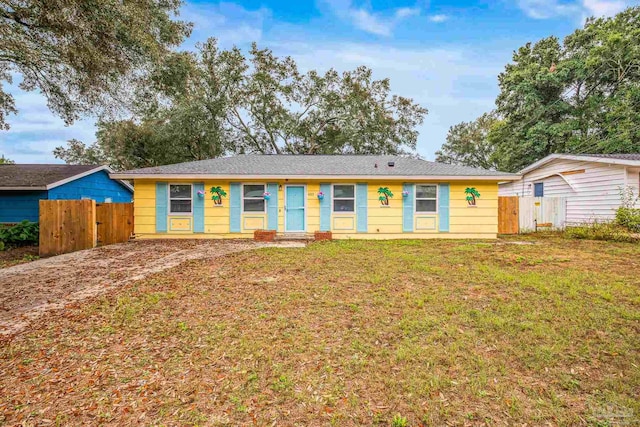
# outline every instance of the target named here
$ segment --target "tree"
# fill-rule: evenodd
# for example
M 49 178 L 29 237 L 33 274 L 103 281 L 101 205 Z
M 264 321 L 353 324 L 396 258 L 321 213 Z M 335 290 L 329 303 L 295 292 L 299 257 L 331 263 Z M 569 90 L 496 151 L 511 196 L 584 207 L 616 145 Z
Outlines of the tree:
M 3 155 L 1 155 L 0 158 L 0 165 L 3 164 L 14 164 L 16 163 L 12 160 L 7 158 Z
M 448 139 L 440 154 L 443 161 L 462 163 L 472 157 L 487 158 L 485 148 L 494 151 L 488 156 L 495 167 L 509 171 L 516 171 L 552 153 L 632 153 L 640 151 L 640 7 L 632 7 L 611 18 L 588 19 L 584 27 L 565 38 L 562 43 L 555 37 L 546 38 L 535 43 L 528 43 L 514 53 L 513 60 L 499 76 L 500 93 L 496 100 L 496 111 L 501 120 L 492 125 L 486 139 L 486 145 L 464 144 L 452 145 Z M 460 132 L 469 126 L 461 125 Z
M 78 140 L 69 140 L 67 147 L 56 147 L 53 154 L 67 163 L 107 164 L 116 170 L 123 170 L 213 158 L 222 155 L 224 151 L 219 144 L 219 134 L 203 131 L 202 127 L 209 128 L 214 125 L 207 120 L 207 116 L 201 117 L 192 108 L 171 110 L 172 115 L 168 115 L 160 119 L 148 119 L 141 123 L 137 123 L 131 120 L 98 123 L 97 141 L 88 146 Z
M 484 114 L 472 122 L 463 122 L 453 126 L 450 128 L 446 138 L 446 143 L 442 146 L 441 150 L 436 151 L 436 161 L 444 163 L 456 164 L 487 169 L 498 169 L 498 164 L 491 158 L 495 150 L 494 143 L 487 139 L 492 128 L 496 126 L 499 120 L 495 112 Z
M 278 58 L 269 49 L 259 49 L 254 43 L 246 59 L 240 49 L 220 50 L 214 38 L 198 46 L 197 54 L 179 53 L 167 58 L 150 75 L 144 93 L 137 96 L 142 102 L 136 106 L 136 118 L 127 122 L 127 128 L 146 135 L 157 143 L 157 149 L 144 151 L 146 160 L 142 162 L 126 157 L 134 154 L 119 148 L 138 143 L 117 138 L 131 137 L 121 133 L 98 134 L 97 147 L 117 161 L 116 168 L 128 164 L 160 164 L 214 157 L 226 153 L 331 154 L 335 153 L 384 154 L 406 153 L 415 149 L 418 134 L 416 127 L 422 123 L 427 110 L 410 99 L 390 94 L 390 80 L 374 80 L 370 69 L 363 67 L 342 73 L 330 70 L 323 74 L 313 71 L 301 73 L 292 57 Z M 69 157 L 66 148 L 58 147 L 55 154 L 64 159 Z M 122 122 L 110 122 L 102 126 L 119 128 Z M 105 136 L 113 137 L 107 142 Z
M 11 83 L 13 73 L 22 75 L 21 89 L 29 91 L 38 90 L 46 97 L 50 110 L 70 124 L 81 115 L 90 112 L 112 112 L 123 106 L 129 106 L 130 88 L 152 63 L 156 63 L 169 53 L 171 48 L 177 46 L 190 34 L 191 25 L 174 19 L 182 0 L 151 0 L 127 1 L 96 0 L 89 2 L 82 0 L 5 0 L 0 2 L 0 81 Z M 8 129 L 6 115 L 17 112 L 13 97 L 2 89 L 0 84 L 0 129 Z
M 201 45 L 197 67 L 200 71 L 195 75 L 205 83 L 204 87 L 213 87 L 225 94 L 226 112 L 224 122 L 228 139 L 236 152 L 308 154 L 355 153 L 363 154 L 378 153 L 395 153 L 415 149 L 417 138 L 416 126 L 422 123 L 427 110 L 416 104 L 410 99 L 390 94 L 389 79 L 373 80 L 370 68 L 362 67 L 341 74 L 332 69 L 321 75 L 315 71 L 301 73 L 292 57 L 278 58 L 268 49 L 259 49 L 254 42 L 246 59 L 237 47 L 228 51 L 219 51 L 215 38 Z M 205 95 L 212 96 L 214 92 L 207 90 Z

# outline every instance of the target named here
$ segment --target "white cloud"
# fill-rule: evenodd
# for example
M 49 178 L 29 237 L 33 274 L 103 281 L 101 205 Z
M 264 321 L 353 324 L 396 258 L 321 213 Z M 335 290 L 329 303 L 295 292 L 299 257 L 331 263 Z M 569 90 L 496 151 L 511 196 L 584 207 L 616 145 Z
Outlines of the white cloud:
M 6 84 L 4 88 L 14 96 L 18 114 L 9 116 L 7 120 L 11 127 L 8 131 L 0 131 L 0 153 L 17 162 L 26 163 L 62 162 L 53 158 L 52 151 L 55 147 L 65 144 L 67 140 L 74 138 L 90 143 L 95 140 L 95 130 L 94 120 L 90 118 L 77 121 L 71 126 L 65 126 L 63 120 L 51 113 L 47 106 L 46 99 L 38 92 L 26 92 L 17 87 L 21 80 L 20 76 L 14 76 L 14 84 L 10 85 Z
M 428 17 L 429 21 L 437 23 L 440 23 L 445 21 L 449 19 L 449 17 L 448 15 L 440 14 L 435 14 L 437 15 L 432 15 Z
M 395 16 L 397 19 L 401 19 L 406 17 L 417 16 L 420 14 L 420 9 L 416 7 L 412 8 L 404 7 L 406 8 L 401 8 L 396 10 L 395 12 Z
M 402 7 L 386 13 L 376 13 L 363 7 L 354 6 L 350 0 L 327 0 L 326 3 L 334 14 L 340 18 L 348 21 L 357 28 L 372 34 L 383 36 L 391 36 L 396 26 L 401 22 L 406 19 L 420 14 L 420 8 L 416 7 Z
M 546 19 L 561 16 L 568 16 L 575 15 L 580 13 L 580 7 L 576 4 L 570 4 L 560 3 L 556 0 L 519 0 L 518 5 L 525 13 L 528 16 L 535 19 Z
M 216 37 L 222 47 L 227 47 L 260 41 L 263 36 L 263 28 L 266 22 L 271 19 L 271 11 L 264 7 L 254 10 L 246 9 L 236 3 L 222 3 L 216 4 L 199 4 L 187 3 L 182 9 L 181 18 L 194 23 L 194 28 L 191 37 L 184 42 L 183 48 L 192 48 L 196 41 L 203 41 L 210 37 Z
M 587 0 L 583 0 L 582 4 L 586 10 L 589 16 L 612 16 L 624 10 L 628 5 L 625 1 L 619 1 Z
M 622 11 L 629 5 L 627 1 L 619 0 L 585 0 L 569 2 L 562 2 L 558 0 L 519 0 L 518 5 L 525 13 L 528 16 L 535 19 L 545 19 L 561 17 L 575 17 L 582 20 L 590 16 L 612 16 Z
M 363 9 L 358 9 L 354 10 L 350 10 L 349 14 L 355 27 L 373 34 L 385 36 L 391 35 L 392 26 L 390 22 L 383 22 L 378 18 Z

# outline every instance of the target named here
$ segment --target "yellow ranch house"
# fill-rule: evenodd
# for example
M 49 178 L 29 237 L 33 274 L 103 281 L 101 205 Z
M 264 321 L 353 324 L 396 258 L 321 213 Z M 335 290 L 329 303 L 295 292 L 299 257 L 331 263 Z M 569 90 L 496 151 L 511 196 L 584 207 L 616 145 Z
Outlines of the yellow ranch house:
M 333 238 L 385 239 L 418 238 L 496 238 L 498 229 L 498 183 L 520 179 L 518 175 L 461 166 L 437 163 L 409 157 L 381 155 L 241 155 L 112 173 L 111 178 L 132 180 L 134 185 L 135 238 L 251 238 L 255 230 L 275 230 L 280 237 L 310 235 L 317 231 L 331 231 Z

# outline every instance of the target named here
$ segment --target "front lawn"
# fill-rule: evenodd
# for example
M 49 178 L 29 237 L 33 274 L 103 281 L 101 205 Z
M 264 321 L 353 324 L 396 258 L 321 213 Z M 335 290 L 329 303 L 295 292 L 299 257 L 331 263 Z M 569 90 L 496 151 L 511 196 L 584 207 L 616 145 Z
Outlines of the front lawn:
M 149 425 L 380 425 L 384 426 L 455 425 L 636 425 L 640 420 L 640 245 L 546 238 L 541 240 L 527 239 L 524 243 L 511 239 L 496 242 L 446 241 L 352 241 L 317 243 L 302 249 L 263 249 L 233 254 L 211 261 L 192 261 L 146 279 L 101 299 L 40 320 L 30 332 L 3 344 L 0 353 L 0 424 Z

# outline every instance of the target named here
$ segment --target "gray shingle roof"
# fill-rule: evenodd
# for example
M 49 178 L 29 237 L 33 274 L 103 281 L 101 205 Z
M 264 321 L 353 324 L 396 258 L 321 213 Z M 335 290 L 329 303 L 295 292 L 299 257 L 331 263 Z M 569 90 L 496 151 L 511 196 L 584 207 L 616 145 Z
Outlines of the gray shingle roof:
M 34 188 L 34 189 L 43 188 L 48 185 L 74 176 L 99 167 L 99 165 L 77 165 L 55 164 L 2 164 L 0 167 L 0 189 L 5 188 L 17 187 Z
M 456 165 L 445 164 L 407 157 L 386 155 L 239 155 L 239 156 L 220 158 L 162 166 L 138 169 L 115 173 L 114 176 L 120 178 L 134 177 L 138 175 L 157 175 L 168 176 L 173 175 L 268 176 L 294 177 L 299 176 L 402 176 L 475 176 L 508 177 L 517 175 L 507 173 Z M 389 162 L 393 162 L 395 166 L 389 166 Z
M 640 153 L 633 153 L 631 154 L 581 154 L 581 156 L 593 157 L 608 158 L 612 159 L 629 160 L 640 161 Z

